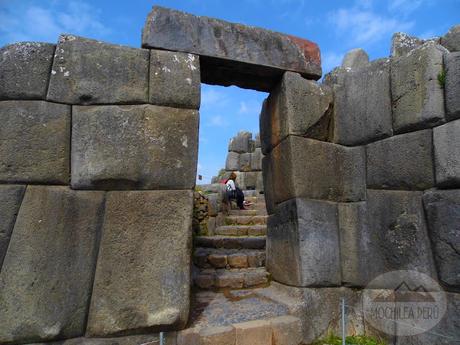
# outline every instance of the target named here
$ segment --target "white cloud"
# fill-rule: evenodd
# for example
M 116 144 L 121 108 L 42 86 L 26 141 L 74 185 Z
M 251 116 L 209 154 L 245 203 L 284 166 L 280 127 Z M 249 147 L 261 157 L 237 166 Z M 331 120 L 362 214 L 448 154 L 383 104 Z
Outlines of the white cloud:
M 394 32 L 401 31 L 406 31 L 414 26 L 414 22 L 403 21 L 393 18 L 380 15 L 370 10 L 363 10 L 356 8 L 349 9 L 340 9 L 331 13 L 330 14 L 329 21 L 335 26 L 337 34 L 341 36 L 348 36 L 347 40 L 354 46 L 374 43 L 379 41 Z
M 230 124 L 228 122 L 223 116 L 219 115 L 214 115 L 216 116 L 212 116 L 207 123 L 207 126 L 214 127 L 226 127 Z
M 223 105 L 227 103 L 228 101 L 228 96 L 223 92 L 218 91 L 214 88 L 208 88 L 204 87 L 202 90 L 201 97 L 201 107 L 213 107 L 217 105 Z
M 325 74 L 329 72 L 334 68 L 341 65 L 343 58 L 343 54 L 339 54 L 334 52 L 322 52 L 322 60 L 323 74 Z
M 238 112 L 238 114 L 243 115 L 259 115 L 262 105 L 258 102 L 254 100 L 249 100 L 251 101 L 242 101 L 240 102 L 240 106 Z
M 10 43 L 20 41 L 41 41 L 56 42 L 60 33 L 71 33 L 85 36 L 102 38 L 108 35 L 110 31 L 101 21 L 99 17 L 99 10 L 84 2 L 74 1 L 70 1 L 65 3 L 56 1 L 47 6 L 32 6 L 24 7 L 12 5 L 0 9 L 0 21 L 3 25 L 0 26 L 0 32 L 3 36 L 6 42 Z
M 388 9 L 391 11 L 397 12 L 401 13 L 401 10 L 404 14 L 408 14 L 416 10 L 425 3 L 428 1 L 424 0 L 392 0 L 390 1 L 389 2 Z

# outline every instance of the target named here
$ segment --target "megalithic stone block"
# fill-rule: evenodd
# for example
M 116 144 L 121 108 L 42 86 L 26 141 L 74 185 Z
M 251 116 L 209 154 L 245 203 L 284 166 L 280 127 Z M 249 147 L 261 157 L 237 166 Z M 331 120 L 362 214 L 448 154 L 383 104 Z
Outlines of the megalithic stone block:
M 236 136 L 231 139 L 229 145 L 229 149 L 227 150 L 239 153 L 246 153 L 251 152 L 251 145 L 252 133 L 244 131 L 240 131 Z
M 247 172 L 247 171 L 251 171 L 251 159 L 252 153 L 242 153 L 240 156 L 239 165 L 240 171 Z
M 193 191 L 130 191 L 128 192 L 109 192 L 107 196 L 105 217 L 88 322 L 87 333 L 92 336 L 105 336 L 123 332 L 166 327 L 179 329 L 184 327 L 188 318 L 190 298 L 190 269 L 193 199 Z
M 3 260 L 6 253 L 11 235 L 21 203 L 25 190 L 25 186 L 17 185 L 0 185 L 0 220 L 1 218 L 0 227 L 0 272 L 2 266 Z
M 391 57 L 398 57 L 403 56 L 407 54 L 411 51 L 423 45 L 424 40 L 418 38 L 407 34 L 403 32 L 398 32 L 393 34 L 392 38 L 391 49 Z
M 290 136 L 277 145 L 267 157 L 271 162 L 271 184 L 265 186 L 265 190 L 272 189 L 274 204 L 298 197 L 347 202 L 365 200 L 365 155 L 363 147 L 350 148 L 330 143 L 294 136 Z
M 211 84 L 232 85 L 264 91 L 270 91 L 285 70 L 297 72 L 308 78 L 317 79 L 321 78 L 321 65 L 319 48 L 315 43 L 299 38 L 263 29 L 190 14 L 157 6 L 155 6 L 147 18 L 143 31 L 142 44 L 143 48 L 154 48 L 191 53 L 199 55 L 202 69 L 202 82 Z
M 436 179 L 436 185 L 444 187 L 460 187 L 460 119 L 458 119 L 433 129 L 433 137 Z
M 288 285 L 301 287 L 314 286 L 329 286 L 340 285 L 341 281 L 339 240 L 337 207 L 336 203 L 296 198 L 277 205 L 274 214 L 269 217 L 267 228 L 267 267 L 274 280 Z
M 25 343 L 83 336 L 85 331 L 89 300 L 91 293 L 103 212 L 104 192 L 82 191 L 74 191 L 62 186 L 28 186 L 16 221 L 0 275 L 0 343 Z
M 0 105 L 0 162 L 0 182 L 17 183 L 67 184 L 69 180 L 70 122 L 70 106 L 41 101 L 2 101 Z
M 266 205 L 267 213 L 270 215 L 275 212 L 275 197 L 273 188 L 275 188 L 273 181 L 273 175 L 272 160 L 268 156 L 264 156 L 262 160 L 262 175 L 264 195 Z
M 71 35 L 60 35 L 51 72 L 50 83 L 47 96 L 47 100 L 71 104 L 99 104 L 148 103 L 149 63 L 149 50 L 139 49 L 115 45 Z
M 459 229 L 460 223 L 460 189 L 455 190 L 443 190 L 426 192 L 423 197 L 424 204 L 427 217 L 429 232 L 433 246 L 434 258 L 437 265 L 440 280 L 446 284 L 453 286 L 460 287 L 460 233 Z
M 424 190 L 434 187 L 432 129 L 424 130 L 398 135 L 367 145 L 366 151 L 367 157 L 367 184 L 369 188 L 380 189 Z
M 335 102 L 334 107 L 332 141 L 339 144 L 350 146 L 366 143 L 390 136 L 392 132 L 391 94 L 390 89 L 390 65 L 388 59 L 381 59 L 372 62 L 365 67 L 355 70 L 350 71 L 344 75 L 344 81 L 343 85 L 334 87 Z
M 45 99 L 55 47 L 53 44 L 37 42 L 23 42 L 9 45 L 0 49 L 0 100 L 11 99 L 21 100 L 32 99 Z
M 447 54 L 445 57 L 445 68 L 446 72 L 445 85 L 445 94 L 446 112 L 446 116 L 447 120 L 452 120 L 460 118 L 460 54 L 460 50 L 459 52 Z M 460 25 L 459 30 L 460 32 Z
M 150 52 L 150 73 L 149 100 L 152 104 L 184 108 L 199 109 L 200 105 L 201 82 L 200 81 L 200 67 L 199 56 L 184 53 L 156 50 L 151 49 Z
M 452 27 L 451 27 L 447 33 L 442 37 L 441 38 L 441 44 L 450 51 L 452 52 L 456 52 L 460 51 L 460 25 L 456 25 Z
M 236 152 L 228 152 L 227 156 L 226 161 L 225 169 L 228 171 L 238 171 L 240 167 L 240 163 L 239 165 L 240 159 L 240 154 Z
M 410 52 L 412 53 L 391 60 L 391 86 L 393 109 L 393 128 L 396 133 L 406 132 L 417 129 L 432 127 L 442 122 L 445 117 L 443 88 L 437 77 L 443 72 L 443 56 L 447 51 L 441 46 L 437 45 L 432 42 L 428 42 Z
M 257 171 L 262 170 L 262 161 L 263 155 L 261 149 L 262 148 L 256 148 L 254 152 L 251 155 L 251 170 L 253 171 Z
M 262 150 L 265 155 L 269 152 L 285 138 L 289 135 L 296 135 L 323 140 L 327 140 L 329 132 L 329 125 L 332 107 L 332 91 L 328 86 L 319 84 L 313 81 L 306 80 L 296 73 L 286 72 L 278 85 L 271 93 L 267 100 L 262 112 L 260 119 L 261 136 Z
M 372 279 L 372 270 L 369 263 L 370 258 L 373 258 L 373 263 L 379 262 L 376 257 L 376 243 L 373 242 L 372 231 L 378 231 L 369 227 L 367 217 L 367 202 L 342 203 L 338 203 L 340 244 L 340 250 L 342 273 L 342 281 L 346 286 L 365 287 Z
M 368 264 L 370 271 L 370 278 L 372 279 L 383 273 L 394 270 L 415 270 L 426 274 L 433 278 L 437 279 L 430 242 L 423 209 L 422 192 L 412 191 L 401 191 L 367 190 L 367 222 L 371 240 L 374 247 L 371 254 L 367 256 Z M 372 288 L 395 288 L 390 286 L 375 286 Z
M 346 68 L 354 69 L 358 68 L 365 67 L 369 64 L 369 57 L 367 53 L 362 49 L 360 48 L 356 48 L 358 49 L 353 49 L 347 52 L 342 61 L 342 63 L 341 67 Z
M 195 186 L 198 145 L 198 111 L 190 109 L 182 109 L 149 105 L 135 105 L 133 106 L 75 106 L 73 112 L 72 145 L 72 188 L 79 189 L 191 189 Z

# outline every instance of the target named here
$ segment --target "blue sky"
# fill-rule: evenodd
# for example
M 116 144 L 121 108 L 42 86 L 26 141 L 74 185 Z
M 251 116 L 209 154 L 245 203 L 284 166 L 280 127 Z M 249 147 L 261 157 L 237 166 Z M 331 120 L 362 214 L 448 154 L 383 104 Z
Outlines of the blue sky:
M 238 1 L 210 0 L 132 0 L 128 1 L 98 0 L 77 1 L 73 0 L 0 0 L 0 45 L 25 40 L 56 42 L 59 34 L 64 32 L 140 48 L 141 30 L 148 12 L 154 4 L 186 11 L 198 15 L 204 15 L 255 26 L 259 26 L 309 39 L 318 43 L 322 52 L 323 68 L 325 72 L 340 64 L 343 56 L 348 50 L 359 47 L 364 48 L 373 60 L 389 55 L 391 37 L 394 32 L 401 31 L 424 38 L 443 35 L 452 25 L 460 23 L 460 0 L 389 0 L 385 1 L 369 0 L 242 0 Z M 257 131 L 260 106 L 267 94 L 233 87 L 228 88 L 202 85 L 200 134 L 199 172 L 208 181 L 224 164 L 229 139 L 240 130 Z

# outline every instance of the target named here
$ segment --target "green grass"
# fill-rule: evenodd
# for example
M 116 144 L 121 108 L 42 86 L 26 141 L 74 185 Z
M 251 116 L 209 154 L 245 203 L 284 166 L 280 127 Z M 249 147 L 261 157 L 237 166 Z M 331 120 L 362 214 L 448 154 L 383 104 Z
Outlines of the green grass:
M 346 336 L 346 344 L 349 345 L 388 345 L 381 340 L 378 340 L 374 338 L 367 336 L 359 335 L 354 336 Z M 315 342 L 311 345 L 342 345 L 342 339 L 335 335 L 331 334 L 326 337 Z
M 438 80 L 438 82 L 441 88 L 443 88 L 445 87 L 446 79 L 446 73 L 445 69 L 441 69 L 443 70 L 438 74 L 437 78 Z

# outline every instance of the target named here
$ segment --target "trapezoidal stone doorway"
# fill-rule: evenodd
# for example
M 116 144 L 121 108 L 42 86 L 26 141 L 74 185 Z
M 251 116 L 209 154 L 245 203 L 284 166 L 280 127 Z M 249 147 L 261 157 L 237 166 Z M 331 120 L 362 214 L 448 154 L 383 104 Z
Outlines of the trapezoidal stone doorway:
M 308 41 L 270 31 L 155 7 L 148 17 L 143 33 L 143 49 L 125 47 L 71 35 L 61 35 L 56 45 L 30 42 L 9 45 L 1 49 L 0 117 L 4 124 L 0 130 L 0 211 L 8 221 L 1 225 L 3 235 L 0 245 L 0 344 L 33 343 L 75 338 L 121 337 L 132 334 L 183 329 L 188 321 L 190 308 L 190 272 L 192 207 L 197 165 L 200 92 L 200 83 L 231 85 L 271 92 L 261 116 L 262 141 L 268 156 L 263 164 L 269 213 L 274 213 L 274 205 L 295 196 L 291 193 L 279 199 L 282 188 L 277 179 L 279 156 L 293 164 L 289 154 L 277 153 L 285 144 L 295 140 L 297 122 L 286 114 L 295 110 L 299 91 L 324 109 L 323 91 L 313 80 L 321 77 L 320 54 L 317 45 Z M 283 260 L 274 255 L 270 261 L 274 280 L 297 282 L 299 271 L 297 265 L 288 279 L 276 273 Z M 277 235 L 269 229 L 268 250 L 275 247 Z M 128 341 L 136 343 L 155 339 L 138 336 Z M 328 126 L 318 121 L 316 133 L 323 133 Z M 298 251 L 294 241 L 287 250 Z M 288 174 L 287 183 L 295 183 Z M 279 142 L 269 141 L 275 136 Z

